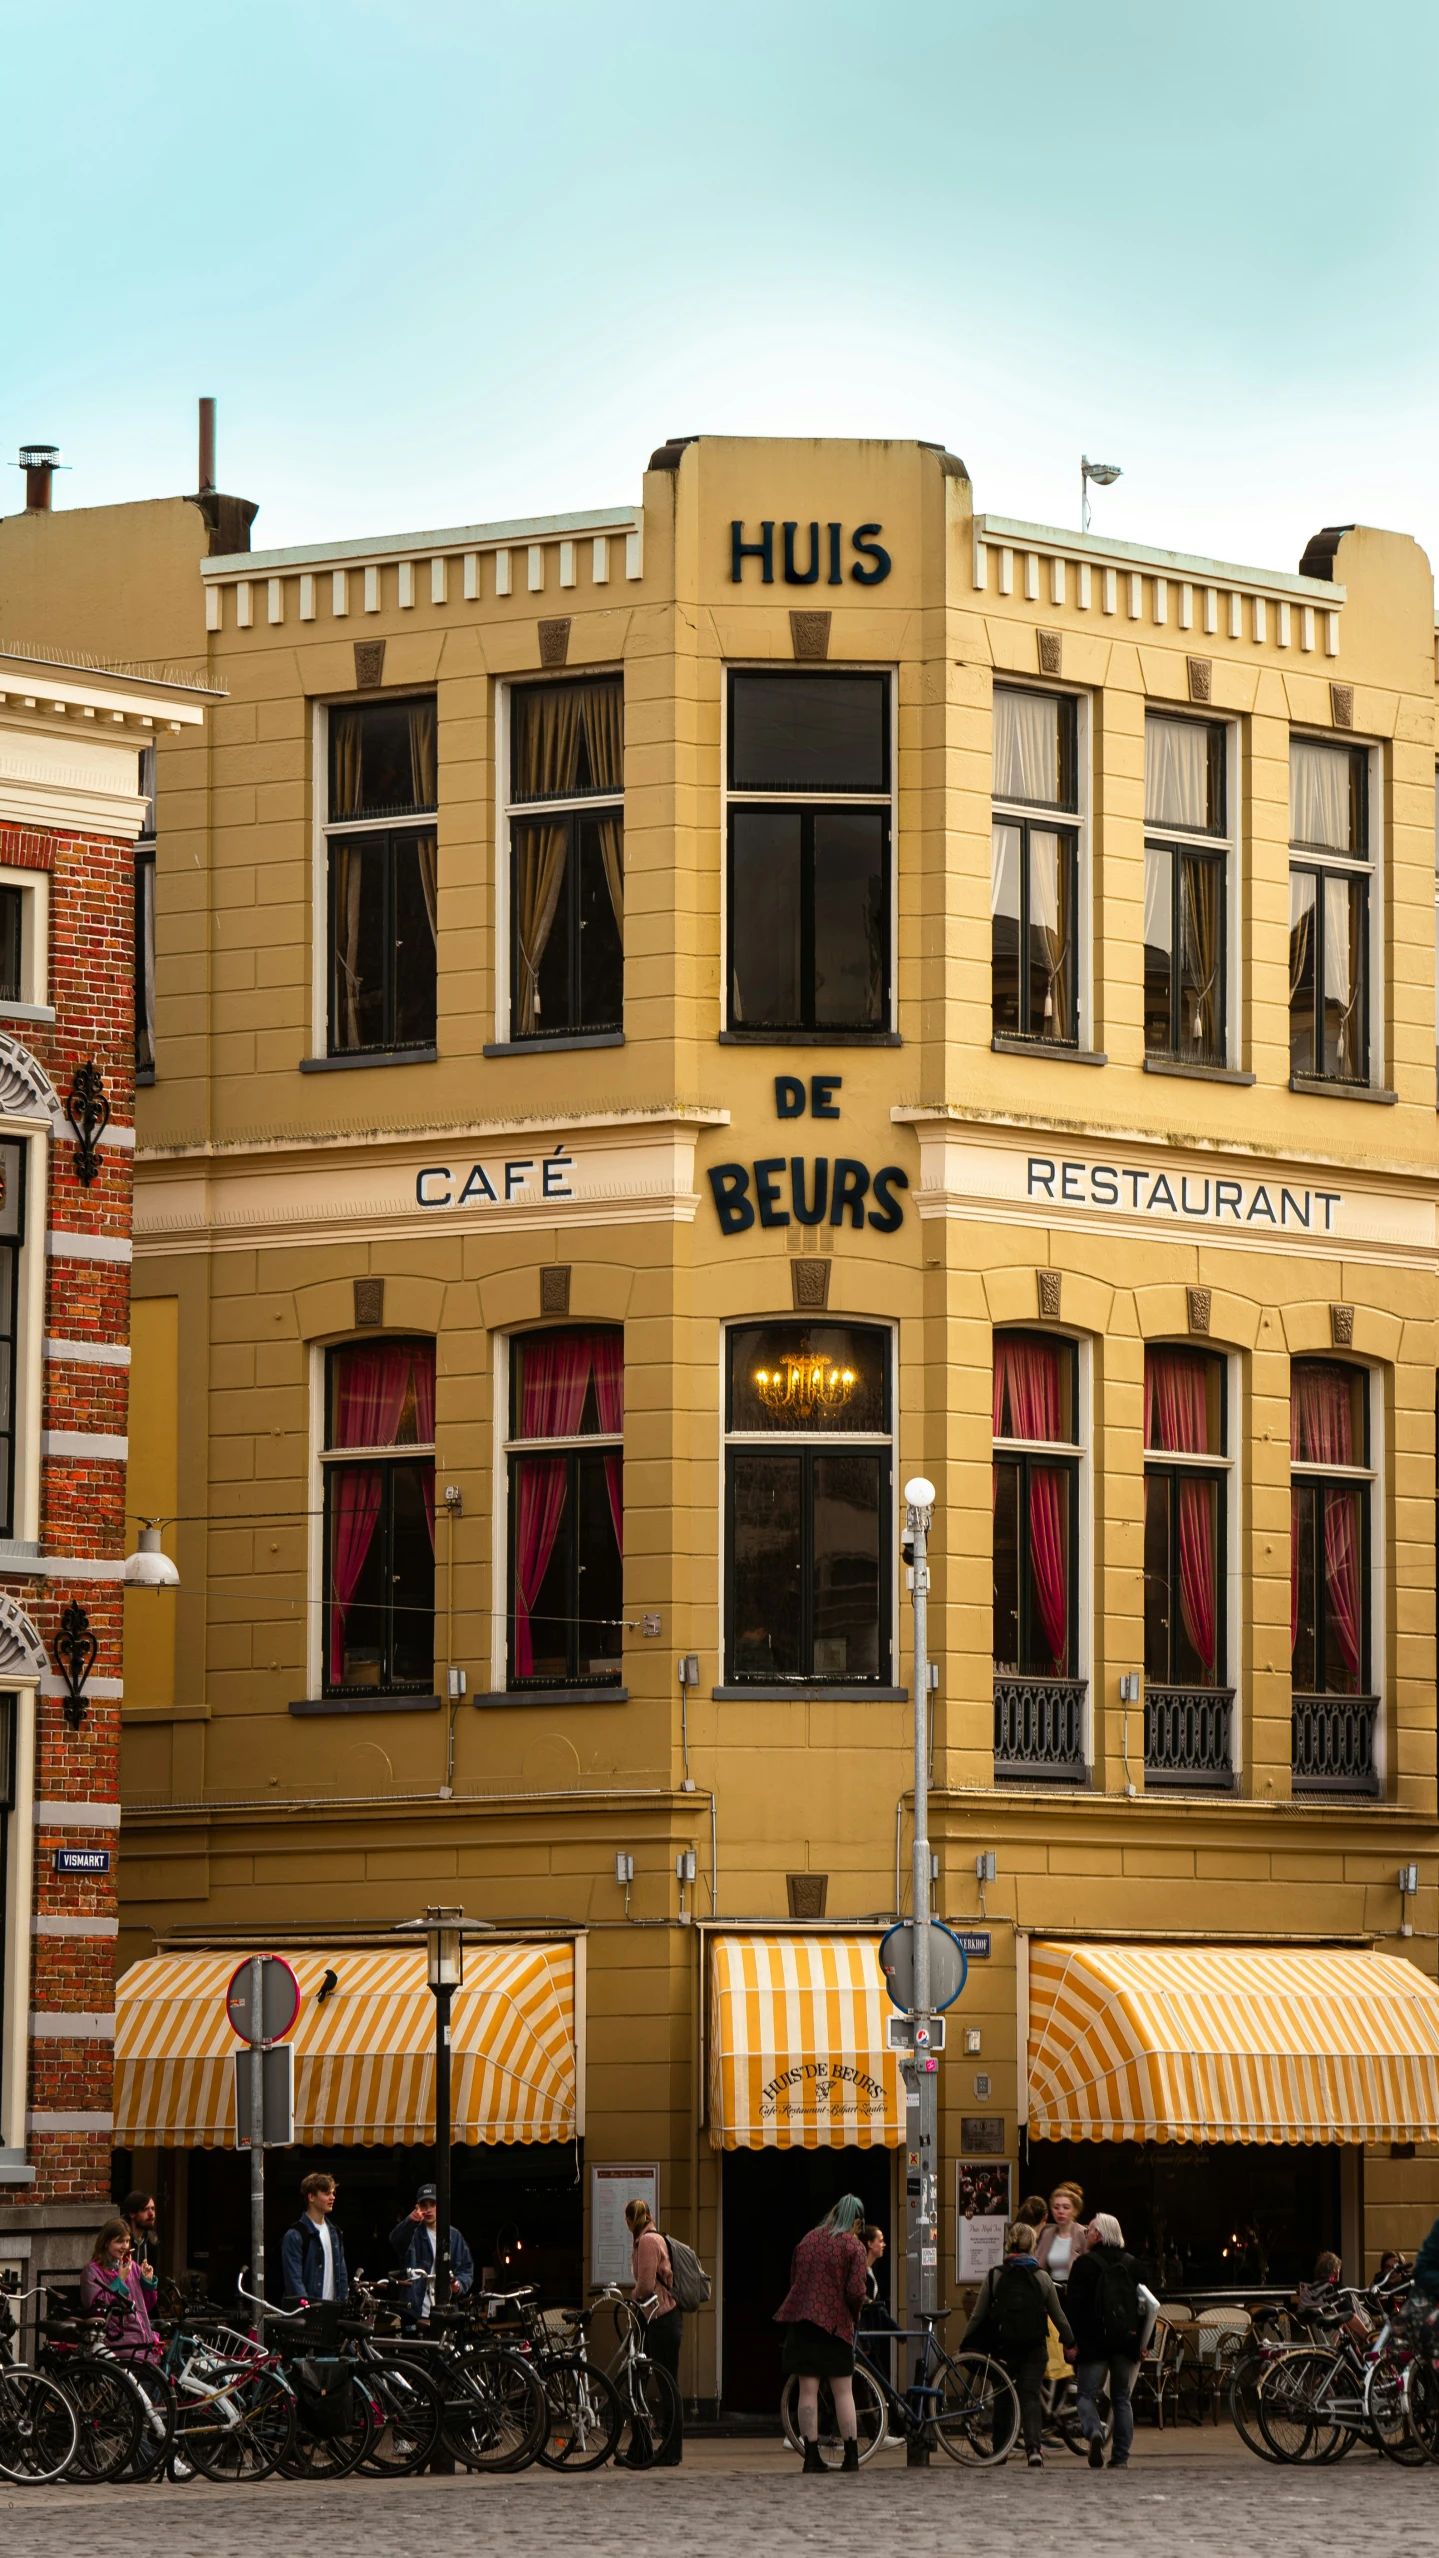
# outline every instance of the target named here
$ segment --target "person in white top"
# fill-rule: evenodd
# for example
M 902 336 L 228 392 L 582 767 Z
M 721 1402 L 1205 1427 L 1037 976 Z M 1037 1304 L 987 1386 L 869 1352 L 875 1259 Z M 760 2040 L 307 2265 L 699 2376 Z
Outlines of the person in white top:
M 301 2196 L 304 2207 L 298 2219 L 284 2235 L 281 2252 L 283 2296 L 288 2300 L 327 2301 L 342 2303 L 348 2298 L 348 2277 L 341 2232 L 330 2222 L 336 2198 L 334 2179 L 317 2170 L 301 2180 Z
M 1083 2191 L 1077 2184 L 1066 2182 L 1056 2187 L 1049 2200 L 1049 2219 L 1038 2240 L 1035 2250 L 1036 2261 L 1061 2289 L 1066 2283 L 1076 2258 L 1086 2251 L 1088 2234 L 1079 2219 L 1084 2200 Z

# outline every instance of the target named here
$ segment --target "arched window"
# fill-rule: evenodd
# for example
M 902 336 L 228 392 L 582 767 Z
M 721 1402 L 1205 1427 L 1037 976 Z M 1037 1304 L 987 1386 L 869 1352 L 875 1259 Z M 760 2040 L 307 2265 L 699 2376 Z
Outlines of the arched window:
M 509 1684 L 514 1689 L 619 1685 L 623 1650 L 623 1481 L 624 1353 L 621 1327 L 576 1326 L 517 1336 L 511 1347 L 509 1469 Z
M 324 1631 L 324 1688 L 327 1695 L 430 1690 L 434 1674 L 434 1471 L 435 1353 L 433 1340 L 384 1338 L 338 1345 L 327 1354 L 324 1496 L 327 1581 Z

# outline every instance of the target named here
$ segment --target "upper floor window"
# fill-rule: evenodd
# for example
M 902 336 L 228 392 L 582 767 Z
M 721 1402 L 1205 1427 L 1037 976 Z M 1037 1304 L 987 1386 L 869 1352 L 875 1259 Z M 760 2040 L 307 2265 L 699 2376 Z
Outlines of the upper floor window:
M 25 1229 L 27 1154 L 23 1143 L 0 1142 L 0 1535 L 16 1535 L 15 1457 L 19 1374 L 19 1337 L 20 1265 Z
M 1077 1046 L 1078 972 L 1079 840 L 1077 825 L 1056 822 L 1058 812 L 1078 812 L 1077 705 L 1066 697 L 996 687 L 994 697 L 992 872 L 992 1021 L 996 1034 Z
M 623 1020 L 624 849 L 622 680 L 606 679 L 515 686 L 511 695 L 510 786 L 512 960 L 511 1035 L 523 1039 L 620 1030 Z
M 432 1688 L 434 1671 L 435 1507 L 434 1470 L 435 1356 L 431 1340 L 383 1339 L 342 1345 L 327 1352 L 324 1504 L 327 1581 L 323 1635 L 325 1693 L 402 1692 Z
M 1145 1359 L 1145 1668 L 1147 1681 L 1164 1688 L 1216 1688 L 1226 1686 L 1225 1590 L 1227 1531 L 1227 1463 L 1226 1362 L 1220 1354 L 1163 1346 L 1148 1348 Z
M 1340 1082 L 1365 1082 L 1369 1074 L 1369 949 L 1370 943 L 1369 758 L 1365 749 L 1294 736 L 1290 742 L 1290 1037 L 1292 1074 Z
M 780 1036 L 804 1032 L 882 1032 L 890 1023 L 890 867 L 891 811 L 890 679 L 882 673 L 779 669 L 731 671 L 728 716 L 729 1028 L 732 1033 Z
M 993 1380 L 994 1492 L 993 1656 L 996 1673 L 1068 1680 L 1075 1675 L 1078 1647 L 1077 1545 L 1079 1476 L 1077 1347 L 1071 1341 L 1019 1331 L 995 1333 Z
M 620 1327 L 573 1327 L 518 1336 L 511 1345 L 509 1455 L 509 1682 L 512 1687 L 619 1684 L 623 1646 L 623 1487 L 624 1343 Z
M 889 1437 L 889 1335 L 875 1326 L 777 1323 L 736 1326 L 728 1338 L 726 1674 L 734 1683 L 888 1684 L 891 1672 L 889 1569 L 892 1450 Z
M 24 1000 L 25 985 L 24 962 L 25 919 L 28 900 L 26 891 L 18 886 L 0 885 L 0 1001 L 18 1003 Z
M 329 985 L 329 1054 L 433 1048 L 436 1036 L 437 840 L 433 816 L 437 803 L 436 701 L 429 695 L 337 705 L 329 709 L 327 831 Z
M 1227 814 L 1226 736 L 1223 725 L 1150 713 L 1145 722 L 1145 818 L 1144 1015 L 1146 1052 L 1176 1062 L 1222 1066 L 1227 1062 L 1226 981 L 1231 859 Z
M 1296 1692 L 1313 1695 L 1358 1695 L 1370 1691 L 1369 1567 L 1371 1478 L 1370 1471 L 1368 1376 L 1364 1369 L 1321 1359 L 1295 1360 L 1291 1374 L 1291 1623 L 1293 1685 Z

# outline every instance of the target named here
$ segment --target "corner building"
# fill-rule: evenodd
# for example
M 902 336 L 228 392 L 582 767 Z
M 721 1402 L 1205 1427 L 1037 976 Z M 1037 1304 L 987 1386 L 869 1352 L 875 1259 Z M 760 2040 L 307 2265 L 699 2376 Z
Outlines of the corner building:
M 942 2267 L 972 2273 L 966 2222 L 1068 2174 L 1121 2217 L 1170 2290 L 1295 2277 L 1323 2241 L 1358 2263 L 1419 2239 L 1439 2200 L 1425 1989 L 1435 1969 L 1435 620 L 1430 566 L 1408 538 L 1356 526 L 1317 535 L 1297 573 L 1250 569 L 982 514 L 961 462 L 924 444 L 700 439 L 655 453 L 637 509 L 199 559 L 162 611 L 225 692 L 203 746 L 166 739 L 158 762 L 151 1086 L 138 1097 L 135 1383 L 184 1584 L 126 1699 L 117 2139 L 171 2180 L 171 2235 L 200 2262 L 243 2250 L 213 1997 L 238 1946 L 264 1939 L 339 1987 L 301 2026 L 301 2164 L 337 2154 L 351 2261 L 376 2244 L 426 2138 L 422 2009 L 407 2099 L 335 2093 L 389 1970 L 388 1930 L 434 1901 L 495 1922 L 485 1976 L 534 2047 L 513 2095 L 486 2094 L 492 2028 L 475 2021 L 455 2190 L 479 2260 L 573 2290 L 608 2262 L 612 2211 L 642 2167 L 718 2276 L 712 2312 L 690 2322 L 688 2389 L 739 2408 L 773 2405 L 779 2297 L 793 2237 L 845 2185 L 902 2227 L 904 2110 L 873 1949 L 908 1888 L 911 1722 L 900 1486 L 933 1478 L 933 1814 L 939 1909 L 972 1948 L 941 2071 Z

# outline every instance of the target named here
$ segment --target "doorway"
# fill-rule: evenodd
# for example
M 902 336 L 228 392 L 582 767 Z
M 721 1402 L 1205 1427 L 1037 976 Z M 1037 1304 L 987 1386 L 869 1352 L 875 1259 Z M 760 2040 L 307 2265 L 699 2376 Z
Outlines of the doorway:
M 860 2197 L 867 2217 L 884 2227 L 892 2249 L 876 2270 L 882 2299 L 888 2304 L 894 2233 L 892 2227 L 892 2151 L 876 2148 L 773 2149 L 725 2151 L 722 2168 L 722 2277 L 720 2307 L 723 2324 L 722 2404 L 732 2412 L 776 2417 L 782 2382 L 781 2361 L 784 2333 L 774 2316 L 788 2289 L 793 2247 L 848 2192 Z

